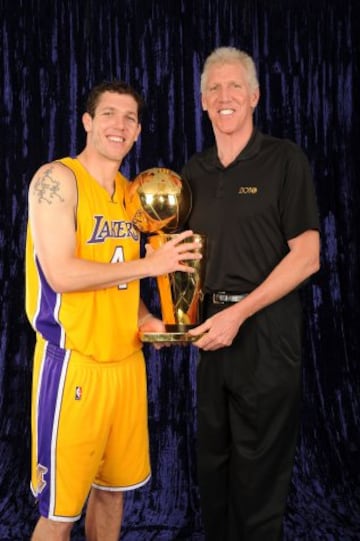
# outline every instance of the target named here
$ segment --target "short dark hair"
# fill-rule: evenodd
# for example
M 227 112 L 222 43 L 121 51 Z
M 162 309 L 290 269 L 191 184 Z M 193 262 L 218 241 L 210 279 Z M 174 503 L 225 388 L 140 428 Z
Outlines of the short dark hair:
M 112 81 L 105 81 L 93 87 L 88 96 L 86 103 L 86 112 L 92 117 L 94 117 L 97 105 L 102 94 L 106 92 L 110 92 L 132 96 L 136 102 L 138 107 L 138 118 L 140 123 L 145 104 L 142 97 L 133 87 L 126 83 L 118 80 Z

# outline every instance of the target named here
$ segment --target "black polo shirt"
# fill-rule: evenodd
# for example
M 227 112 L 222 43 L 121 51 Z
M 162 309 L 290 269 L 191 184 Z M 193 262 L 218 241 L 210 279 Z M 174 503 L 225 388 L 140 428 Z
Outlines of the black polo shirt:
M 289 251 L 287 241 L 310 229 L 319 229 L 318 211 L 309 163 L 303 151 L 293 142 L 266 135 L 255 129 L 247 145 L 233 162 L 225 168 L 219 161 L 215 146 L 193 156 L 184 167 L 181 174 L 190 184 L 193 196 L 193 205 L 188 225 L 194 232 L 206 234 L 208 239 L 205 286 L 206 291 L 216 291 L 249 292 L 259 285 Z

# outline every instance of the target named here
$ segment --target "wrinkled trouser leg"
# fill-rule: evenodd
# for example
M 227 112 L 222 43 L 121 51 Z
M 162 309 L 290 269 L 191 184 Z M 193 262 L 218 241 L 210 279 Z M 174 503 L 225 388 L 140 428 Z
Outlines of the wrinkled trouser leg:
M 301 337 L 301 311 L 296 297 L 289 296 L 257 314 L 245 323 L 232 346 L 215 352 L 202 352 L 198 370 L 198 473 L 203 520 L 208 541 L 278 541 L 282 538 L 282 523 L 292 468 L 298 430 L 299 412 Z

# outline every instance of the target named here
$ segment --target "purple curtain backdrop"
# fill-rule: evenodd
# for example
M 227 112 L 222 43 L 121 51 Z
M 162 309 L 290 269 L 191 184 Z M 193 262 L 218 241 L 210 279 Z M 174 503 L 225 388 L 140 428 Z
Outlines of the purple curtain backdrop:
M 213 142 L 210 125 L 199 105 L 199 76 L 204 59 L 216 45 L 233 45 L 244 49 L 254 56 L 259 71 L 261 99 L 256 116 L 257 125 L 265 131 L 298 142 L 308 155 L 314 174 L 322 225 L 322 269 L 303 290 L 306 323 L 304 351 L 302 425 L 285 523 L 285 541 L 350 541 L 360 539 L 360 466 L 359 409 L 360 403 L 359 216 L 360 200 L 359 177 L 360 161 L 359 44 L 360 22 L 358 0 L 302 2 L 287 0 L 175 0 L 171 3 L 159 0 L 0 0 L 1 169 L 0 198 L 0 298 L 1 320 L 0 349 L 0 541 L 28 541 L 37 516 L 36 506 L 29 492 L 29 419 L 33 334 L 24 316 L 24 242 L 27 213 L 27 189 L 31 176 L 42 162 L 78 152 L 84 143 L 81 118 L 85 96 L 92 85 L 105 79 L 121 78 L 133 84 L 144 94 L 147 106 L 141 138 L 121 169 L 130 179 L 146 167 L 165 166 L 178 171 L 192 153 Z M 194 449 L 196 436 L 195 407 L 196 397 L 195 376 L 197 356 L 191 345 L 158 352 L 146 345 L 149 391 L 149 420 L 153 477 L 146 487 L 127 495 L 122 540 L 127 541 L 204 541 L 197 487 Z M 155 312 L 159 310 L 156 284 L 149 279 L 142 284 L 144 297 Z M 84 540 L 82 520 L 75 527 L 73 540 Z

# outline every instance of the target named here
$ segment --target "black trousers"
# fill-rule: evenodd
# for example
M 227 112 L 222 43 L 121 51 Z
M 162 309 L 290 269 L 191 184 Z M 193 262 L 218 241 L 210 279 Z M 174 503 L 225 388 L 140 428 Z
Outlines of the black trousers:
M 197 375 L 198 408 L 198 472 L 202 512 L 207 541 L 279 541 L 282 537 L 282 523 L 291 475 L 298 431 L 299 418 L 302 318 L 300 302 L 295 292 L 255 314 L 244 323 L 231 347 L 212 352 L 201 352 Z M 227 306 L 205 303 L 205 317 Z

